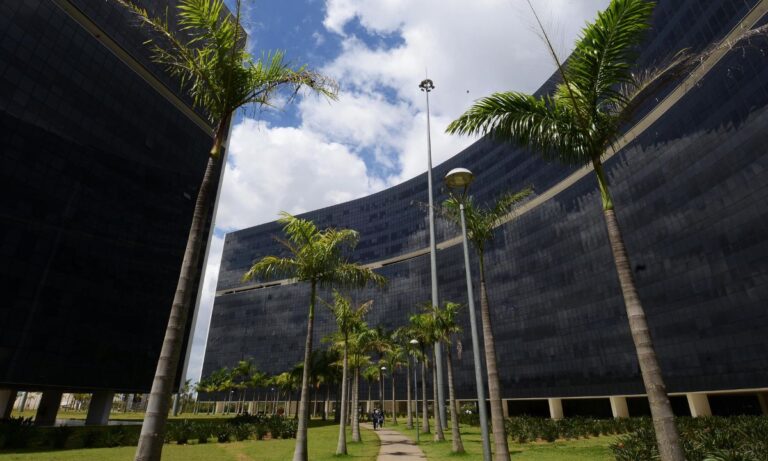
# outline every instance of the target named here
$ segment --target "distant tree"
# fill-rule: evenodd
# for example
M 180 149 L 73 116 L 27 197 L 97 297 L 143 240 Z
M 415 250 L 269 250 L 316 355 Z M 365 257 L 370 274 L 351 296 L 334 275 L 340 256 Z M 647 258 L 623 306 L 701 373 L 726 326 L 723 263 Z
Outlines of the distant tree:
M 292 278 L 310 284 L 310 298 L 304 356 L 304 367 L 302 380 L 296 446 L 292 461 L 308 461 L 307 438 L 309 387 L 309 372 L 313 338 L 314 316 L 318 287 L 362 288 L 370 283 L 383 284 L 385 279 L 370 269 L 348 262 L 348 254 L 356 245 L 360 237 L 356 231 L 347 229 L 327 229 L 321 232 L 311 221 L 295 217 L 287 213 L 283 213 L 279 221 L 288 240 L 279 240 L 291 256 L 285 257 L 267 256 L 256 262 L 244 276 L 243 281 L 258 279 L 272 279 L 278 277 Z
M 142 27 L 149 29 L 154 37 L 147 42 L 152 51 L 154 61 L 166 66 L 170 73 L 180 79 L 181 86 L 191 97 L 195 105 L 205 112 L 214 127 L 214 137 L 205 173 L 197 196 L 190 230 L 165 336 L 135 457 L 136 461 L 160 461 L 173 384 L 181 352 L 186 322 L 200 255 L 204 246 L 203 236 L 209 209 L 215 198 L 216 190 L 214 178 L 221 173 L 223 144 L 234 112 L 244 106 L 269 107 L 279 90 L 287 89 L 293 95 L 303 87 L 332 99 L 337 97 L 337 85 L 333 81 L 305 67 L 294 69 L 284 63 L 282 52 L 267 54 L 265 58 L 256 60 L 247 52 L 240 22 L 240 1 L 236 0 L 237 10 L 235 17 L 227 13 L 223 0 L 181 0 L 178 5 L 176 18 L 177 30 L 170 28 L 168 18 L 155 18 L 129 0 L 113 0 L 132 13 Z
M 448 380 L 449 398 L 449 402 L 451 417 L 452 443 L 452 452 L 457 453 L 462 453 L 465 451 L 461 437 L 459 422 L 459 412 L 455 394 L 453 370 L 453 358 L 452 349 L 454 345 L 454 341 L 461 332 L 461 328 L 457 321 L 457 316 L 462 306 L 459 304 L 447 301 L 442 309 L 431 305 L 426 305 L 426 310 L 428 314 L 432 316 L 434 323 L 435 336 L 441 342 L 446 343 L 446 359 Z
M 337 325 L 339 338 L 341 343 L 342 357 L 342 369 L 341 412 L 339 432 L 336 455 L 347 455 L 346 434 L 347 404 L 347 388 L 349 365 L 349 338 L 364 325 L 364 317 L 370 309 L 373 301 L 369 301 L 355 308 L 352 304 L 351 299 L 343 296 L 338 291 L 334 291 L 334 302 L 329 306 Z
M 391 387 L 392 424 L 397 425 L 397 413 L 396 390 L 396 385 L 395 381 L 397 372 L 406 364 L 406 355 L 404 347 L 400 345 L 394 336 L 394 333 L 391 333 L 388 338 L 389 346 L 383 357 L 383 361 L 387 368 L 390 375 Z M 407 376 L 405 381 L 408 381 Z
M 429 314 L 420 313 L 409 316 L 409 328 L 412 338 L 418 340 L 418 346 L 412 349 L 412 355 L 418 359 L 421 363 L 422 427 L 422 433 L 426 434 L 430 433 L 427 390 L 426 384 L 427 380 L 426 371 L 429 364 L 431 367 L 431 361 L 429 356 L 425 349 L 425 345 L 434 344 L 433 326 L 434 320 Z M 436 417 L 436 423 L 440 419 Z

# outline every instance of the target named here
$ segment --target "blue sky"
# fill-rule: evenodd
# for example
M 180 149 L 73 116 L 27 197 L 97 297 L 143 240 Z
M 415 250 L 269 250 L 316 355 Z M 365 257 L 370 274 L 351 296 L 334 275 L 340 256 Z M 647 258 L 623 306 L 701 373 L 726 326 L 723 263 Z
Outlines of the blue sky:
M 280 211 L 299 213 L 361 197 L 407 180 L 426 171 L 426 120 L 424 96 L 417 88 L 427 69 L 437 88 L 430 95 L 433 157 L 437 165 L 472 143 L 474 139 L 445 135 L 445 126 L 463 112 L 475 99 L 500 90 L 535 91 L 554 70 L 525 0 L 252 0 L 243 0 L 243 23 L 249 34 L 249 47 L 254 55 L 277 49 L 285 50 L 288 61 L 297 65 L 305 64 L 340 82 L 339 101 L 333 102 L 305 94 L 292 101 L 276 98 L 274 110 L 241 112 L 235 120 L 229 144 L 229 154 L 216 221 L 216 231 L 209 255 L 187 376 L 196 382 L 200 373 L 225 233 L 275 220 Z M 582 25 L 608 4 L 608 0 L 532 0 L 561 56 L 566 56 Z M 225 1 L 234 11 L 234 0 Z

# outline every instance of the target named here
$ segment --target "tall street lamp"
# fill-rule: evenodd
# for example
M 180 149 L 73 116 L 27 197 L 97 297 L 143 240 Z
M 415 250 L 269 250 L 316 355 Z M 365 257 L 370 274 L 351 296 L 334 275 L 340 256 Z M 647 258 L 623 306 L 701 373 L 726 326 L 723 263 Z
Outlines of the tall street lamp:
M 384 407 L 384 373 L 387 369 L 386 366 L 381 366 L 380 369 L 380 408 L 383 416 L 384 414 L 385 416 Z
M 482 375 L 482 366 L 480 354 L 475 308 L 471 274 L 466 227 L 464 205 L 468 188 L 474 178 L 473 174 L 465 168 L 455 168 L 448 173 L 445 178 L 445 183 L 451 195 L 459 204 L 463 245 L 469 311 L 470 317 L 472 343 L 478 404 L 483 446 L 483 461 L 490 461 L 491 456 L 485 393 Z M 456 191 L 460 191 L 460 195 L 456 195 Z
M 418 417 L 419 413 L 418 404 L 418 392 L 417 377 L 418 373 L 417 371 L 418 363 L 418 359 L 414 354 L 414 368 L 413 366 L 414 374 L 413 379 L 414 383 L 415 399 L 415 411 L 416 421 L 415 425 L 416 431 L 417 445 L 419 442 L 419 422 Z M 412 339 L 408 342 L 412 345 L 417 346 L 419 345 L 419 341 L 415 339 Z
M 428 209 L 430 241 L 431 294 L 433 307 L 439 306 L 437 282 L 436 261 L 436 247 L 433 192 L 432 175 L 431 136 L 430 121 L 429 98 L 429 94 L 435 87 L 432 80 L 427 78 L 418 85 L 421 91 L 425 92 L 426 98 L 427 115 L 428 167 L 427 173 L 428 177 Z M 435 384 L 437 387 L 438 404 L 440 421 L 442 426 L 446 427 L 447 423 L 445 405 L 443 378 L 442 355 L 442 348 L 439 342 L 434 343 L 437 381 Z

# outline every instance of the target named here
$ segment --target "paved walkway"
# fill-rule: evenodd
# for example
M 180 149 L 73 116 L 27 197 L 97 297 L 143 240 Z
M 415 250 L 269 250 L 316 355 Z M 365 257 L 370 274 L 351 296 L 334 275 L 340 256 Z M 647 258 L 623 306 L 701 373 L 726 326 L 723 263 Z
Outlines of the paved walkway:
M 414 442 L 404 435 L 396 431 L 388 429 L 386 427 L 375 431 L 381 442 L 380 449 L 377 461 L 404 461 L 425 460 L 427 459 L 421 450 Z M 363 425 L 372 430 L 372 425 L 368 424 Z

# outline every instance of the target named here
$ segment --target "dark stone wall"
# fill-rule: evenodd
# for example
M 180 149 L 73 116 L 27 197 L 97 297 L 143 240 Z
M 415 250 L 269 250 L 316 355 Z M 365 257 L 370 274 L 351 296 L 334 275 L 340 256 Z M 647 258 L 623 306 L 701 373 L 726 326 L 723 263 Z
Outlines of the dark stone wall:
M 768 387 L 768 340 L 765 335 L 768 320 L 768 154 L 768 43 L 757 39 L 729 53 L 697 86 L 639 137 L 606 163 L 618 216 L 669 390 L 673 392 Z M 589 396 L 644 393 L 607 238 L 596 181 L 590 174 L 539 206 L 500 228 L 486 258 L 490 299 L 504 398 Z M 301 360 L 309 290 L 300 284 L 221 294 L 215 302 L 203 375 L 244 358 L 253 358 L 260 368 L 273 373 L 283 371 Z M 426 176 L 422 175 L 403 184 L 358 200 L 305 214 L 320 225 L 356 228 L 363 238 L 354 258 L 366 264 L 428 247 L 426 214 L 415 202 L 426 202 Z M 456 166 L 467 167 L 477 175 L 471 192 L 482 203 L 504 192 L 531 184 L 541 194 L 576 170 L 546 163 L 519 148 L 481 140 L 434 170 L 437 179 Z M 755 2 L 660 1 L 655 14 L 654 26 L 638 62 L 650 66 L 680 47 L 690 46 L 699 49 L 729 33 Z M 405 323 L 418 304 L 430 300 L 429 254 L 379 269 L 390 281 L 385 290 L 354 293 L 357 300 L 375 299 L 368 324 L 392 328 Z M 281 232 L 274 222 L 227 235 L 218 290 L 234 290 L 253 259 L 279 251 L 271 237 Z M 457 245 L 438 252 L 440 300 L 467 301 L 461 247 Z M 475 396 L 468 318 L 464 315 L 463 353 L 456 379 L 460 398 Z M 317 320 L 317 341 L 335 328 L 328 314 L 321 308 Z M 438 242 L 456 236 L 457 229 L 439 220 Z M 477 294 L 477 260 L 472 260 Z
M 0 145 L 0 288 L 0 385 L 29 390 L 56 387 L 68 390 L 106 389 L 137 392 L 149 391 L 175 290 L 198 187 L 206 164 L 211 137 L 153 89 L 52 2 L 42 0 L 10 1 L 0 3 Z M 135 32 L 126 18 L 113 12 L 108 22 L 94 10 L 115 8 L 110 2 L 74 2 L 86 7 L 106 32 L 128 50 L 139 50 L 147 37 Z M 179 87 L 165 78 L 172 91 Z M 155 66 L 151 69 L 159 75 L 163 70 Z

